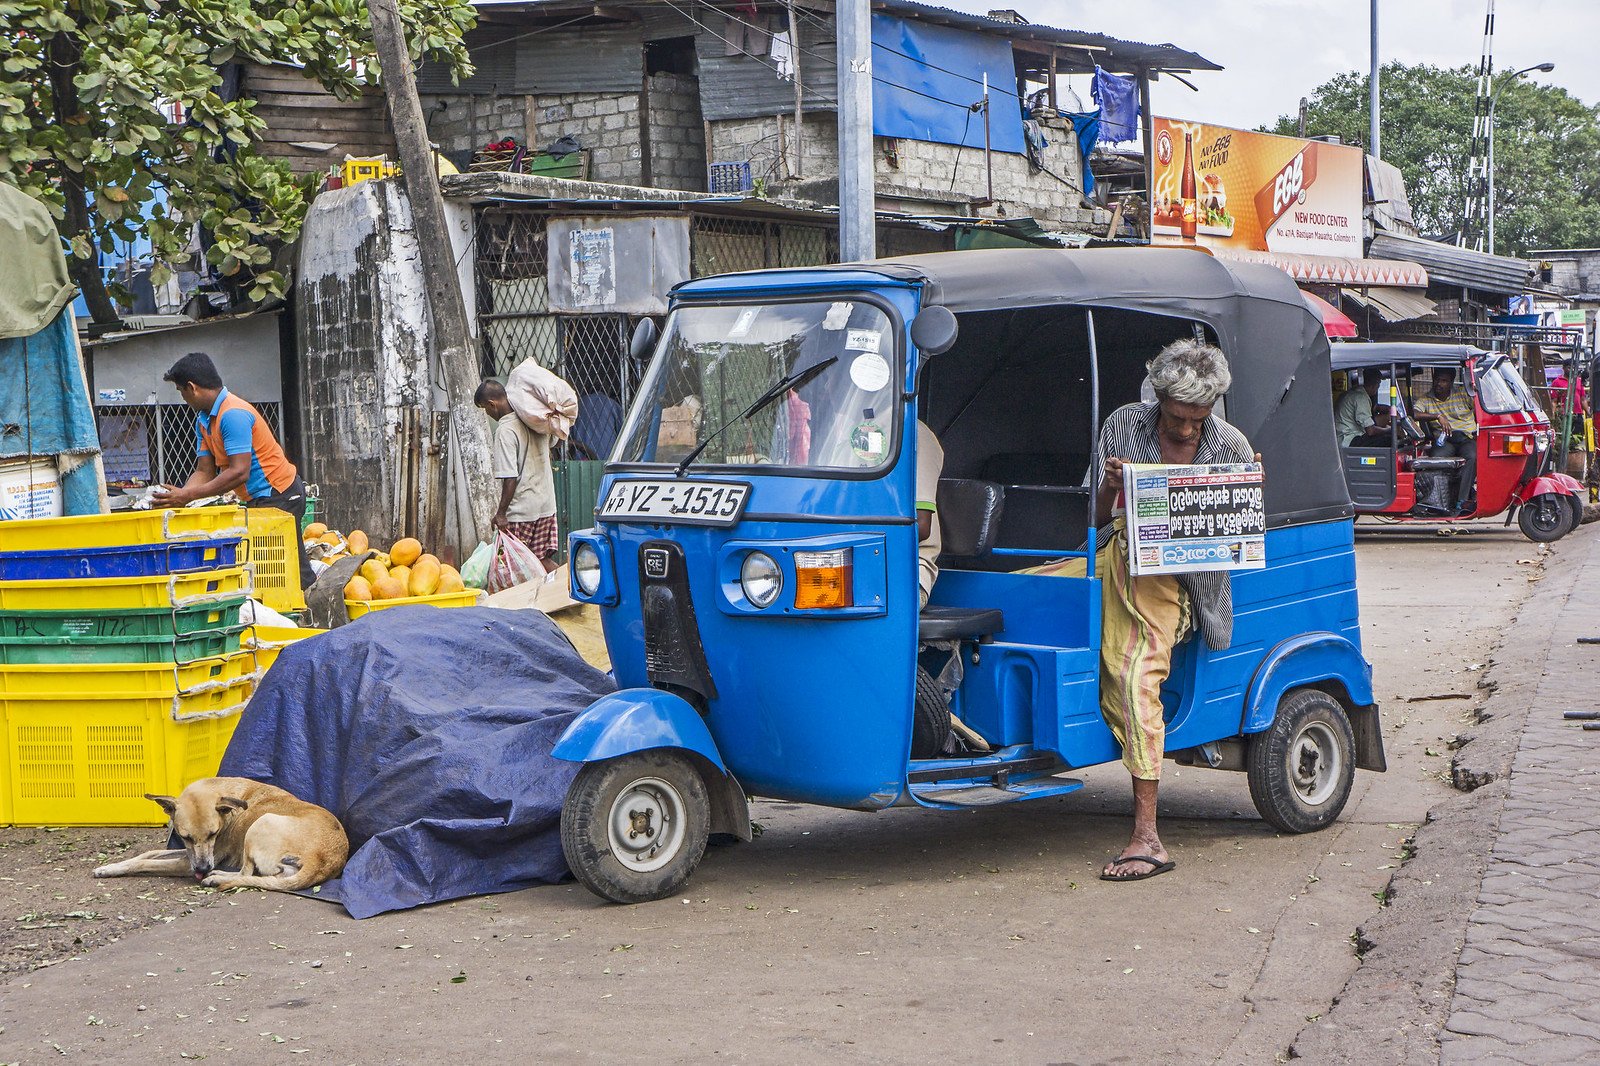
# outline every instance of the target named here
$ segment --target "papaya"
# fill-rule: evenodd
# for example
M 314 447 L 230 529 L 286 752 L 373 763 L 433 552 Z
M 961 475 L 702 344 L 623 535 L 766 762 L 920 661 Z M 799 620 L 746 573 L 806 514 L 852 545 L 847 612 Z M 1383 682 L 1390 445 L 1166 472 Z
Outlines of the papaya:
M 406 588 L 402 582 L 393 577 L 385 577 L 371 586 L 374 598 L 388 600 L 406 598 Z
M 367 580 L 370 585 L 375 587 L 379 581 L 389 576 L 388 568 L 375 559 L 368 559 L 359 566 L 359 574 Z
M 414 563 L 410 564 L 413 569 L 425 562 L 430 562 L 436 566 L 441 565 L 440 560 L 432 554 L 424 553 Z
M 374 598 L 372 586 L 365 577 L 358 575 L 351 579 L 344 588 L 344 596 L 347 600 L 368 601 Z
M 368 550 L 370 546 L 368 538 L 364 531 L 357 529 L 351 531 L 345 538 L 350 551 L 355 554 L 359 554 Z
M 407 586 L 411 576 L 411 568 L 407 566 L 395 566 L 390 569 L 389 574 L 390 577 L 400 582 L 402 586 Z
M 328 526 L 320 522 L 313 522 L 306 526 L 302 535 L 305 540 L 316 540 L 320 538 L 329 531 Z
M 431 556 L 423 555 L 411 569 L 408 585 L 409 594 L 414 597 L 431 595 L 435 593 L 439 585 L 442 574 L 441 565 Z
M 436 594 L 453 593 L 465 591 L 464 581 L 456 568 L 448 564 L 442 564 L 440 568 L 440 575 L 438 584 L 435 590 Z
M 337 532 L 330 531 L 323 534 L 319 537 L 320 542 L 332 546 L 340 546 L 344 541 Z
M 373 558 L 379 562 L 386 570 L 392 565 L 391 557 L 387 553 L 380 551 L 374 551 Z
M 389 554 L 395 565 L 408 566 L 415 562 L 422 554 L 422 547 L 419 541 L 414 538 L 407 537 L 397 541 L 392 547 Z

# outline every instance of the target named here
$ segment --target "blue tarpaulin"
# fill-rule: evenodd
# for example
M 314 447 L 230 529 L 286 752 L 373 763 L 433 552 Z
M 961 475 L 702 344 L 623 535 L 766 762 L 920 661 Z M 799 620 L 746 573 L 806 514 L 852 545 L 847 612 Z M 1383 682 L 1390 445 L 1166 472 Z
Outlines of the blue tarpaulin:
M 93 460 L 100 450 L 98 431 L 79 367 L 72 314 L 61 310 L 42 330 L 29 336 L 0 339 L 0 457 L 55 456 L 59 472 L 66 515 L 98 514 L 101 510 L 99 472 Z
M 983 115 L 968 108 L 983 98 L 982 79 L 987 72 L 991 104 L 991 146 L 994 151 L 1024 153 L 1021 107 L 1011 44 L 1007 40 L 947 27 L 876 14 L 872 17 L 874 133 L 878 136 L 911 139 L 981 148 L 984 144 Z
M 1099 136 L 1101 140 L 1114 143 L 1138 139 L 1139 108 L 1137 83 L 1134 79 L 1109 73 L 1096 66 L 1091 87 L 1092 98 L 1100 106 L 1101 120 Z
M 339 901 L 356 918 L 465 896 L 509 891 L 562 879 L 569 873 L 559 843 L 559 817 L 565 793 L 579 766 L 551 757 L 552 747 L 575 715 L 616 686 L 611 678 L 586 664 L 554 623 L 539 611 L 412 606 L 376 611 L 351 624 L 285 648 L 244 713 L 218 773 L 271 783 L 332 811 L 345 826 L 353 850 L 342 877 L 322 886 L 319 897 Z

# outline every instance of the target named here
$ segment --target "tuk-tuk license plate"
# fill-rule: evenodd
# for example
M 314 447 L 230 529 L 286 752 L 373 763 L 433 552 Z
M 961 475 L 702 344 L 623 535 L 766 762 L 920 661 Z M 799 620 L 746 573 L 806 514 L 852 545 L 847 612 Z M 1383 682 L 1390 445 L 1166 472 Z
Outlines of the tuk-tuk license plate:
M 666 523 L 730 526 L 738 522 L 747 501 L 750 488 L 749 484 L 696 481 L 627 480 L 614 483 L 598 513 L 600 520 L 641 520 Z

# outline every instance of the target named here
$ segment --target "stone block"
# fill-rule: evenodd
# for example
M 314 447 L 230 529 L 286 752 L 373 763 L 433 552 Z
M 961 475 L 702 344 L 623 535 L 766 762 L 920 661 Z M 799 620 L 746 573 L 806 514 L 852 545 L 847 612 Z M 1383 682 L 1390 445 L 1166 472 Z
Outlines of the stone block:
M 602 121 L 602 129 L 607 130 L 621 130 L 627 128 L 630 124 L 627 116 L 613 112 L 613 113 L 605 115 Z

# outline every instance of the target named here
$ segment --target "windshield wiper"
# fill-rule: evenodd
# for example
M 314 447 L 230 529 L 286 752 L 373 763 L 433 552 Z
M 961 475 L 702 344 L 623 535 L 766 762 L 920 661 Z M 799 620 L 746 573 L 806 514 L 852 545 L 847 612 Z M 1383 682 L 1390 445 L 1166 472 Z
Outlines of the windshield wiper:
M 824 370 L 838 361 L 838 356 L 832 356 L 803 370 L 789 375 L 775 383 L 739 414 L 721 424 L 686 456 L 678 465 L 675 476 L 682 477 L 687 469 L 722 432 L 735 423 L 752 417 L 786 392 L 800 388 L 812 381 Z

